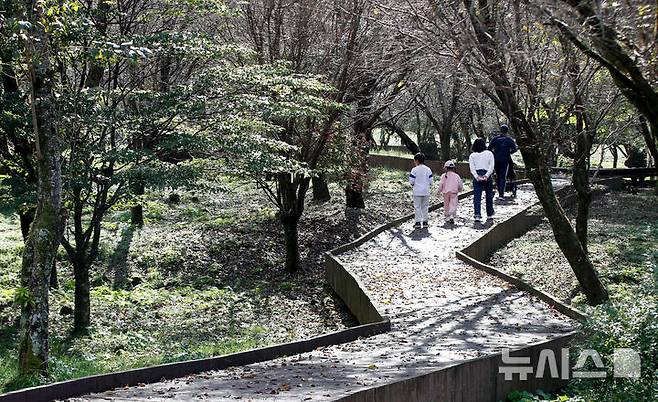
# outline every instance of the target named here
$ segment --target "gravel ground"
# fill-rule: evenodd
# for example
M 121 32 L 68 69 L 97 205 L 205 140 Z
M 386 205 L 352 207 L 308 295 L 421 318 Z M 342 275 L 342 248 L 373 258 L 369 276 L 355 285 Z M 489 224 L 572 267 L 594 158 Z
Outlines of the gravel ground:
M 425 231 L 414 231 L 411 222 L 385 232 L 357 249 L 339 256 L 357 274 L 373 296 L 380 309 L 393 320 L 391 332 L 346 344 L 323 348 L 308 353 L 247 366 L 206 373 L 139 387 L 133 387 L 77 399 L 75 401 L 179 400 L 250 401 L 266 400 L 287 401 L 312 400 L 331 400 L 367 388 L 411 377 L 453 362 L 498 352 L 504 348 L 517 348 L 532 343 L 552 338 L 573 330 L 576 324 L 536 299 L 513 288 L 504 282 L 455 260 L 454 252 L 481 236 L 488 228 L 470 221 L 470 201 L 464 199 L 456 227 L 439 227 L 441 210 L 432 214 L 432 222 L 437 223 Z M 497 218 L 499 222 L 535 201 L 531 187 L 522 186 L 517 203 L 497 206 Z

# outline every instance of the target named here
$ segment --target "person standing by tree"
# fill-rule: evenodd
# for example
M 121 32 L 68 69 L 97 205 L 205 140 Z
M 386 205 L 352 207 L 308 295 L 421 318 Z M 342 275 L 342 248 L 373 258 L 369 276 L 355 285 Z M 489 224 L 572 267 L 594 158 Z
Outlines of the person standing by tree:
M 486 209 L 488 220 L 493 219 L 494 212 L 493 203 L 493 180 L 491 176 L 494 170 L 494 156 L 492 152 L 488 151 L 484 140 L 479 138 L 474 141 L 472 148 L 473 153 L 469 157 L 469 165 L 471 173 L 473 177 L 474 201 L 474 220 L 478 223 L 481 219 L 481 200 L 482 192 L 485 191 Z
M 499 134 L 494 137 L 491 141 L 488 148 L 489 151 L 493 152 L 495 161 L 495 169 L 497 180 L 497 186 L 499 197 L 499 199 L 504 199 L 504 195 L 506 186 L 506 181 L 511 162 L 511 155 L 517 151 L 517 146 L 514 140 L 508 136 L 509 127 L 506 124 L 501 125 Z

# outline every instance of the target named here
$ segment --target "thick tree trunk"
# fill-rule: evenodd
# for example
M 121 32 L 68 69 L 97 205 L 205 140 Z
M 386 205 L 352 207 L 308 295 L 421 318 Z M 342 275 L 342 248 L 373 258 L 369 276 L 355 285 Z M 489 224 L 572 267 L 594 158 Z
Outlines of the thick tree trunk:
M 449 130 L 445 129 L 439 133 L 440 144 L 441 154 L 441 160 L 446 161 L 451 159 L 451 135 Z
M 28 41 L 27 46 L 28 52 L 40 55 L 37 64 L 30 66 L 31 105 L 35 138 L 35 157 L 37 168 L 37 206 L 34 220 L 30 227 L 24 251 L 21 273 L 21 285 L 18 298 L 21 306 L 18 368 L 22 374 L 46 369 L 48 362 L 49 285 L 52 266 L 63 230 L 64 213 L 62 209 L 61 193 L 62 189 L 60 160 L 61 153 L 56 124 L 56 109 L 53 91 L 53 72 L 50 65 L 48 39 L 38 27 L 34 32 L 38 39 L 34 43 Z M 26 4 L 28 20 L 36 27 L 42 16 L 34 15 L 34 3 L 28 0 Z
M 20 208 L 18 212 L 20 222 L 22 237 L 23 235 L 23 241 L 26 242 L 29 234 L 30 227 L 34 219 L 36 207 L 30 207 L 26 208 Z M 56 267 L 56 259 L 53 259 L 50 280 L 50 289 L 59 289 Z
M 140 227 L 144 226 L 144 220 L 143 205 L 140 201 L 131 207 L 131 224 Z M 145 194 L 145 183 L 142 179 L 137 179 L 133 184 L 133 195 L 140 197 Z
M 19 368 L 21 373 L 25 374 L 30 372 L 43 370 L 47 369 L 48 355 L 49 290 L 51 281 L 50 277 L 65 216 L 59 205 L 40 201 L 36 213 L 36 217 L 24 249 L 21 278 L 21 293 L 18 298 L 21 304 L 21 317 L 20 321 L 21 335 L 19 346 Z M 58 180 L 54 180 L 55 186 L 62 183 Z M 40 172 L 41 162 L 37 163 Z M 51 174 L 49 179 L 55 179 Z M 41 182 L 39 188 L 43 188 Z
M 73 262 L 75 283 L 74 306 L 74 326 L 73 331 L 75 335 L 83 335 L 87 333 L 90 322 L 90 291 L 89 268 L 84 261 L 77 260 Z
M 294 273 L 298 271 L 300 267 L 300 263 L 298 229 L 299 222 L 302 216 L 304 209 L 305 198 L 310 184 L 310 178 L 299 176 L 291 177 L 291 174 L 279 174 L 278 179 L 278 198 L 280 201 L 280 216 L 281 222 L 284 228 L 284 237 L 286 252 L 286 262 L 285 267 L 287 272 Z
M 285 268 L 287 272 L 292 273 L 297 272 L 300 266 L 300 258 L 298 232 L 298 220 L 291 218 L 283 221 L 286 256 Z
M 316 202 L 322 203 L 330 201 L 331 197 L 328 185 L 326 178 L 322 173 L 317 176 L 313 176 L 312 180 L 313 200 Z

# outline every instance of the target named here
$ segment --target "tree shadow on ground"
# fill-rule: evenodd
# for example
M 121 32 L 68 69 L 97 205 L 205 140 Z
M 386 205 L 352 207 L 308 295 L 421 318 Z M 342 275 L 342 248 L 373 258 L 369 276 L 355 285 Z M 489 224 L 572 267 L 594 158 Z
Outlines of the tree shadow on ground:
M 469 341 L 469 338 L 485 329 L 481 323 L 492 324 L 499 329 L 503 328 L 509 330 L 513 327 L 515 332 L 521 332 L 535 334 L 543 334 L 551 331 L 541 322 L 525 322 L 509 323 L 505 321 L 518 315 L 513 304 L 514 300 L 529 297 L 522 292 L 515 289 L 502 289 L 488 295 L 484 298 L 455 309 L 450 306 L 440 310 L 445 311 L 445 316 L 431 320 L 424 316 L 403 322 L 408 326 L 432 323 L 422 328 L 422 341 L 416 344 L 431 347 L 435 339 L 429 335 L 444 324 L 454 323 L 452 328 L 441 332 L 440 339 L 449 338 L 458 339 L 464 343 L 464 347 L 477 350 L 482 349 L 485 345 Z M 535 321 L 535 317 L 520 316 L 519 320 Z
M 162 395 L 162 391 L 171 392 L 170 397 L 181 400 L 196 397 L 202 392 L 205 398 L 225 400 L 229 398 L 248 399 L 265 395 L 278 395 L 285 400 L 303 400 L 315 398 L 321 395 L 339 397 L 347 392 L 354 392 L 360 388 L 370 387 L 420 374 L 424 371 L 438 369 L 449 363 L 466 360 L 474 356 L 498 352 L 504 348 L 516 349 L 527 345 L 529 338 L 545 335 L 547 331 L 537 319 L 524 323 L 519 327 L 496 321 L 493 326 L 504 326 L 505 335 L 491 340 L 479 333 L 483 329 L 478 323 L 499 315 L 514 314 L 512 304 L 492 314 L 490 310 L 499 305 L 500 300 L 513 302 L 516 298 L 528 297 L 509 289 L 502 289 L 484 298 L 459 308 L 452 309 L 446 316 L 432 320 L 430 316 L 420 317 L 419 321 L 430 321 L 430 326 L 424 326 L 412 334 L 405 334 L 402 328 L 394 328 L 393 332 L 368 338 L 358 348 L 336 346 L 335 354 L 331 351 L 321 354 L 309 354 L 232 369 L 149 386 L 139 389 L 118 390 L 115 396 L 121 398 L 148 399 L 150 395 Z M 396 344 L 395 355 L 387 356 L 391 353 L 385 346 L 401 338 L 406 341 L 403 346 Z M 442 324 L 457 322 L 449 331 L 438 331 Z M 349 352 L 350 357 L 345 361 L 340 357 Z M 407 325 L 414 325 L 415 320 L 402 322 Z M 446 345 L 446 348 L 437 349 L 437 345 Z M 527 335 L 522 338 L 516 334 Z
M 399 241 L 400 245 L 412 253 L 416 253 L 416 250 L 410 245 L 408 240 L 416 241 L 429 237 L 429 233 L 427 229 L 415 229 L 408 234 L 402 229 L 398 227 L 390 229 L 392 236 L 391 240 L 395 240 Z
M 113 289 L 119 289 L 125 287 L 128 283 L 129 268 L 128 265 L 128 259 L 130 248 L 136 229 L 135 225 L 129 225 L 122 230 L 121 237 L 117 245 L 110 258 L 109 265 L 110 271 L 114 272 L 113 285 Z

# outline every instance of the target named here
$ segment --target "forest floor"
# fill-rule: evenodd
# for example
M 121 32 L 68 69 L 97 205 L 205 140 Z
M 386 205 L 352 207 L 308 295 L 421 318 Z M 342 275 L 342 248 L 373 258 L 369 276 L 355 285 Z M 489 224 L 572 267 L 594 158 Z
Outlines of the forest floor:
M 72 315 L 74 282 L 71 269 L 61 248 L 57 265 L 60 287 L 51 292 L 51 368 L 48 378 L 16 379 L 16 338 L 19 309 L 13 304 L 21 262 L 22 240 L 15 208 L 0 188 L 0 363 L 0 392 L 45 382 L 59 381 L 98 373 L 224 354 L 314 336 L 356 324 L 354 320 L 324 281 L 323 252 L 348 242 L 376 226 L 413 211 L 406 172 L 373 168 L 366 196 L 367 210 L 345 210 L 342 188 L 334 184 L 330 186 L 332 201 L 325 204 L 309 203 L 300 227 L 300 236 L 303 271 L 293 277 L 283 270 L 284 252 L 281 227 L 271 206 L 263 194 L 251 184 L 222 177 L 220 190 L 213 192 L 179 192 L 181 199 L 176 205 L 168 201 L 168 193 L 150 193 L 145 204 L 146 225 L 141 229 L 130 226 L 129 205 L 116 207 L 104 220 L 101 255 L 92 268 L 92 325 L 89 337 L 71 339 Z
M 611 303 L 594 308 L 588 306 L 573 272 L 554 240 L 550 226 L 546 221 L 497 251 L 490 259 L 490 264 L 535 286 L 565 303 L 574 305 L 588 313 L 590 318 L 584 326 L 583 339 L 575 345 L 576 350 L 591 349 L 601 354 L 608 370 L 613 366 L 610 357 L 616 348 L 630 348 L 639 353 L 642 364 L 641 378 L 637 380 L 607 378 L 604 382 L 597 379 L 572 381 L 564 391 L 574 401 L 624 400 L 633 401 L 658 401 L 658 361 L 655 356 L 658 345 L 658 199 L 650 189 L 630 192 L 612 192 L 595 199 L 592 205 L 589 223 L 589 254 L 610 295 Z M 521 395 L 519 401 L 544 400 L 537 396 Z
M 592 204 L 589 225 L 589 252 L 601 279 L 608 288 L 612 298 L 623 298 L 630 294 L 649 293 L 658 286 L 658 198 L 649 190 L 634 194 L 623 192 L 612 192 L 595 199 Z M 490 259 L 489 263 L 553 295 L 561 302 L 583 308 L 586 301 L 575 276 L 568 263 L 555 241 L 549 224 L 545 219 L 540 225 L 524 235 L 512 241 L 495 253 Z

